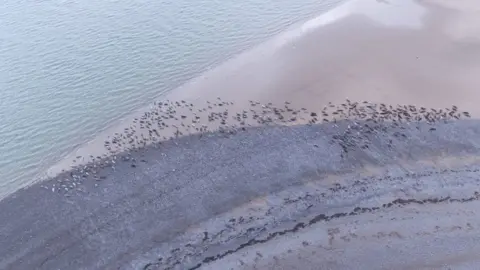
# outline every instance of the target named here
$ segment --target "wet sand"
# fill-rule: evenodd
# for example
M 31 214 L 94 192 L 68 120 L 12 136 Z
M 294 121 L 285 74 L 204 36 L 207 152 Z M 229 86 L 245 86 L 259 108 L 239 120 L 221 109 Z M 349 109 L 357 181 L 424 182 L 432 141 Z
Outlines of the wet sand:
M 479 108 L 475 106 L 480 66 L 479 25 L 472 17 L 474 2 L 422 1 L 422 5 L 409 1 L 361 1 L 352 2 L 319 19 L 312 20 L 297 28 L 247 53 L 196 79 L 164 98 L 201 104 L 218 97 L 232 103 L 229 113 L 251 109 L 249 100 L 259 101 L 260 105 L 291 103 L 293 108 L 304 108 L 305 121 L 279 122 L 267 127 L 255 123 L 238 132 L 217 132 L 174 139 L 123 156 L 96 170 L 97 180 L 93 175 L 81 176 L 81 181 L 68 173 L 16 192 L 0 202 L 0 269 L 7 269 L 269 269 L 318 269 L 319 263 L 325 269 L 360 269 L 367 264 L 373 269 L 468 267 L 474 264 L 480 247 L 476 238 L 480 218 L 475 211 L 479 197 L 478 179 L 480 144 Z M 369 123 L 365 119 L 305 124 L 320 115 L 325 105 L 344 103 L 346 98 L 354 102 L 398 104 L 440 109 L 448 114 L 454 104 L 461 111 L 469 111 L 473 120 L 444 119 L 442 115 L 432 122 L 404 120 L 393 127 L 390 119 L 360 144 L 354 143 L 364 132 L 344 134 L 346 130 Z M 58 189 L 61 182 L 70 177 L 75 180 L 67 190 Z M 104 138 L 87 146 L 103 150 Z M 131 122 L 127 121 L 110 131 L 121 130 Z M 440 258 L 428 254 L 442 254 Z

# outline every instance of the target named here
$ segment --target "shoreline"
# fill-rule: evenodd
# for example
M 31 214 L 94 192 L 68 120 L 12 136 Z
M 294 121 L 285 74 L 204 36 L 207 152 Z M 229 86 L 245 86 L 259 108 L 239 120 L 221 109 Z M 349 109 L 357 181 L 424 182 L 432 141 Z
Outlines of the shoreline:
M 200 93 L 205 92 L 205 87 L 196 87 L 195 85 L 211 76 L 219 78 L 216 73 L 221 72 L 231 73 L 234 70 L 242 69 L 246 59 L 249 61 L 257 56 L 264 57 L 268 54 L 273 53 L 271 47 L 283 47 L 286 39 L 290 37 L 293 39 L 301 38 L 298 33 L 306 22 L 297 22 L 287 28 L 287 29 L 263 42 L 232 57 L 197 76 L 189 80 L 180 86 L 167 93 L 162 93 L 154 99 L 160 101 L 173 101 L 186 100 L 194 103 L 198 106 L 202 106 L 208 99 L 212 100 L 218 97 L 226 99 L 234 93 L 222 93 L 219 88 L 213 93 Z M 152 103 L 137 109 L 127 116 L 113 123 L 103 131 L 98 134 L 91 140 L 83 144 L 65 156 L 55 164 L 51 166 L 45 171 L 38 174 L 35 181 L 32 181 L 28 186 L 37 182 L 42 181 L 60 174 L 63 170 L 67 170 L 76 165 L 72 161 L 79 155 L 86 156 L 94 153 L 94 155 L 101 155 L 105 153 L 104 151 L 97 151 L 99 145 L 110 136 L 116 132 L 122 132 L 126 126 L 130 125 L 134 119 L 142 116 L 145 112 L 149 112 L 152 107 Z M 312 19 L 307 20 L 307 22 L 316 21 L 325 17 L 329 17 L 338 9 L 345 5 L 344 3 Z M 82 162 L 85 164 L 92 161 L 88 158 Z M 324 23 L 330 23 L 330 19 L 326 19 Z M 242 105 L 247 106 L 245 98 Z M 332 16 L 337 18 L 337 15 Z

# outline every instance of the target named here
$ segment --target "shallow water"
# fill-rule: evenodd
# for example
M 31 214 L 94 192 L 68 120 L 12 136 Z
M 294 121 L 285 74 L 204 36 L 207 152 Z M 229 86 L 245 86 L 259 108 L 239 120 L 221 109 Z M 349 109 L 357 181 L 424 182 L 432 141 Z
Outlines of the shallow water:
M 204 71 L 232 56 L 255 45 L 280 32 L 292 24 L 329 10 L 339 4 L 343 0 L 303 0 L 299 1 L 277 0 L 220 1 L 216 0 L 144 1 L 130 1 L 120 0 L 98 1 L 56 0 L 48 1 L 4 0 L 0 5 L 0 193 L 25 185 L 37 174 L 117 120 Z

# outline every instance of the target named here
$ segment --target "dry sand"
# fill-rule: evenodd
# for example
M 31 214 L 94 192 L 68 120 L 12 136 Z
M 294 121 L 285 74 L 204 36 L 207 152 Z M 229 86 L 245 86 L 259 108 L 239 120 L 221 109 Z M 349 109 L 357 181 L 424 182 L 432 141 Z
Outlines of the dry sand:
M 318 269 L 471 269 L 480 264 L 475 254 L 480 254 L 478 201 L 479 183 L 480 126 L 475 119 L 436 126 L 437 133 L 425 133 L 406 126 L 409 140 L 400 142 L 394 152 L 380 147 L 357 152 L 346 160 L 342 159 L 337 148 L 330 146 L 328 138 L 335 129 L 330 125 L 276 127 L 253 129 L 228 139 L 218 135 L 202 139 L 191 137 L 167 142 L 161 153 L 152 148 L 142 154 L 157 162 L 143 164 L 136 170 L 120 167 L 96 186 L 86 186 L 82 192 L 69 197 L 45 189 L 39 184 L 15 193 L 0 203 L 0 269 L 153 269 Z M 235 102 L 234 110 L 243 110 L 250 100 L 279 103 L 286 101 L 309 110 L 320 110 L 326 103 L 346 100 L 408 104 L 438 108 L 456 105 L 478 118 L 480 110 L 476 104 L 480 77 L 480 5 L 474 1 L 422 0 L 359 0 L 350 2 L 326 15 L 300 25 L 190 82 L 163 98 L 201 103 L 218 96 Z M 87 153 L 102 143 L 104 138 L 100 138 L 71 156 Z M 51 171 L 70 166 L 66 160 Z M 122 124 L 107 132 L 123 129 Z

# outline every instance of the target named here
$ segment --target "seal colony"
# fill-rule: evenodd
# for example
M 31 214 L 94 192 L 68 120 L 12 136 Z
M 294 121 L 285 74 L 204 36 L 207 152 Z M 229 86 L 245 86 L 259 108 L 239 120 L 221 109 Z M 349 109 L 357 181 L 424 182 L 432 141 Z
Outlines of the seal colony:
M 44 185 L 45 188 L 64 193 L 80 188 L 83 181 L 88 180 L 100 181 L 106 179 L 106 175 L 101 173 L 101 169 L 106 167 L 115 170 L 119 163 L 127 163 L 132 168 L 136 168 L 139 162 L 145 163 L 154 162 L 144 159 L 138 159 L 132 156 L 132 152 L 141 153 L 147 147 L 162 149 L 162 142 L 189 135 L 204 136 L 210 136 L 217 132 L 223 136 L 231 136 L 239 132 L 244 132 L 247 128 L 257 126 L 331 124 L 336 130 L 335 134 L 330 138 L 331 143 L 339 146 L 342 158 L 346 157 L 348 153 L 356 150 L 369 148 L 373 137 L 383 136 L 387 149 L 394 147 L 397 140 L 408 140 L 407 136 L 402 132 L 408 126 L 414 125 L 418 129 L 422 128 L 429 132 L 433 132 L 437 128 L 428 126 L 439 122 L 444 123 L 471 117 L 469 112 L 462 111 L 455 105 L 449 108 L 428 108 L 412 105 L 392 105 L 371 103 L 367 101 L 356 102 L 346 99 L 344 103 L 338 104 L 329 103 L 318 110 L 309 110 L 305 108 L 297 108 L 288 101 L 279 106 L 272 103 L 263 104 L 256 101 L 249 101 L 250 110 L 238 110 L 234 109 L 234 102 L 226 101 L 219 98 L 214 101 L 207 101 L 205 107 L 198 107 L 191 103 L 184 100 L 178 101 L 164 101 L 154 102 L 150 110 L 146 112 L 139 118 L 135 118 L 132 124 L 121 133 L 116 133 L 103 143 L 108 153 L 101 156 L 88 156 L 92 161 L 84 165 L 74 166 L 70 171 L 65 171 L 58 177 L 58 181 L 51 186 Z M 83 156 L 76 156 L 77 160 L 85 159 Z

